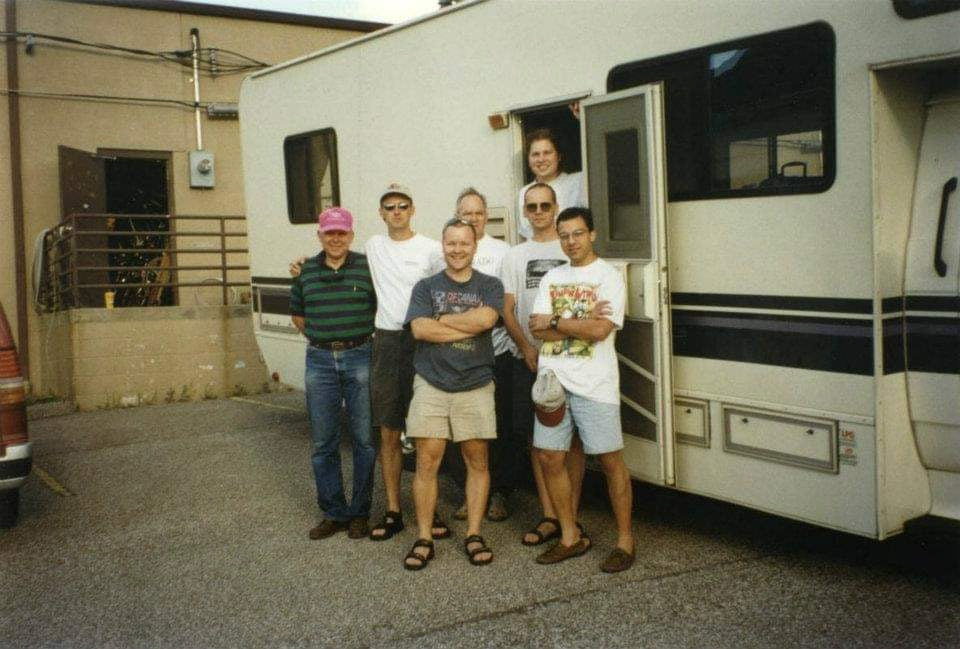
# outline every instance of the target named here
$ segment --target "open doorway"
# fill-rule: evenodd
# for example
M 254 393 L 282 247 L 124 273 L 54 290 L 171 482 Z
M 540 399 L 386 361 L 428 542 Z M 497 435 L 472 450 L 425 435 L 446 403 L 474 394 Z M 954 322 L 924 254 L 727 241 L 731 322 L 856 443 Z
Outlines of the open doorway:
M 528 134 L 536 130 L 545 128 L 550 130 L 558 140 L 561 159 L 560 167 L 562 171 L 569 173 L 577 172 L 582 170 L 582 160 L 580 142 L 580 123 L 570 104 L 566 104 L 534 108 L 516 113 L 521 126 L 524 143 Z M 533 181 L 534 176 L 524 158 L 523 186 Z
M 69 295 L 66 300 L 72 307 L 137 306 L 175 305 L 178 297 L 170 287 L 132 285 L 149 283 L 162 284 L 173 282 L 171 273 L 176 261 L 169 252 L 171 247 L 169 214 L 175 209 L 172 203 L 172 155 L 168 152 L 101 149 L 94 153 L 60 145 L 58 151 L 62 219 L 68 223 L 73 235 L 64 239 L 72 249 L 72 255 L 59 256 L 52 271 L 58 279 L 59 293 Z M 68 279 L 71 275 L 75 288 L 70 293 Z
M 536 175 L 530 167 L 527 148 L 527 138 L 537 131 L 545 129 L 551 133 L 545 139 L 552 139 L 559 156 L 559 163 L 555 173 L 546 180 L 553 188 L 557 196 L 558 212 L 567 207 L 585 206 L 586 197 L 584 192 L 581 172 L 583 167 L 581 145 L 578 94 L 566 98 L 535 106 L 517 109 L 512 113 L 517 144 L 516 188 L 517 196 L 513 211 L 514 217 L 507 227 L 508 239 L 512 244 L 532 237 L 532 231 L 524 213 L 522 189 L 536 180 Z
M 109 266 L 119 268 L 110 272 L 110 282 L 118 284 L 153 282 L 160 284 L 174 282 L 170 268 L 174 263 L 170 253 L 171 241 L 167 234 L 171 227 L 168 216 L 171 212 L 171 157 L 169 153 L 157 152 L 98 149 L 98 155 L 104 158 L 106 212 L 111 214 L 130 215 L 130 218 L 115 217 L 109 228 L 118 234 L 109 237 L 108 247 L 118 251 L 109 253 Z M 173 286 L 116 288 L 114 305 L 118 307 L 133 306 L 172 306 L 178 302 Z M 148 215 L 158 215 L 154 218 L 142 218 Z

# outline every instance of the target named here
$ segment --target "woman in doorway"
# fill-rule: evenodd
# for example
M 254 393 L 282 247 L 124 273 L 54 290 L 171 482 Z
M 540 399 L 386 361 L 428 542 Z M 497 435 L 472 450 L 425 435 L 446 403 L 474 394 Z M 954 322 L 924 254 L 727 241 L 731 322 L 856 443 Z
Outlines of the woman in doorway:
M 537 182 L 550 185 L 555 191 L 557 202 L 557 213 L 568 207 L 586 207 L 582 172 L 567 173 L 562 170 L 562 159 L 556 137 L 549 129 L 541 128 L 529 133 L 525 139 L 525 153 L 529 168 L 534 176 L 534 181 L 524 186 L 519 193 L 517 219 L 519 235 L 528 241 L 532 236 L 532 230 L 529 221 L 522 217 L 524 196 L 527 189 Z M 578 112 L 571 106 L 575 116 Z

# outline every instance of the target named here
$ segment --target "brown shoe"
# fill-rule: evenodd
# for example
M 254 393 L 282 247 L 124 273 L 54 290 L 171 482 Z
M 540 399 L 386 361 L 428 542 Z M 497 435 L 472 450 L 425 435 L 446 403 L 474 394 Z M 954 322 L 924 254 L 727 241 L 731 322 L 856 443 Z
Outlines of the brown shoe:
M 567 559 L 581 556 L 587 552 L 591 546 L 590 541 L 582 536 L 577 542 L 570 546 L 565 546 L 559 540 L 543 553 L 536 557 L 536 562 L 540 564 L 547 565 L 558 563 Z
M 633 564 L 635 560 L 635 553 L 628 553 L 620 548 L 615 548 L 600 565 L 602 571 L 608 573 L 614 573 L 624 571 L 630 568 Z
M 309 538 L 312 540 L 318 540 L 327 538 L 340 531 L 347 529 L 347 523 L 342 521 L 338 521 L 326 519 L 309 531 Z
M 348 530 L 348 537 L 351 539 L 357 539 L 366 537 L 369 531 L 368 526 L 368 518 L 354 518 L 349 521 Z

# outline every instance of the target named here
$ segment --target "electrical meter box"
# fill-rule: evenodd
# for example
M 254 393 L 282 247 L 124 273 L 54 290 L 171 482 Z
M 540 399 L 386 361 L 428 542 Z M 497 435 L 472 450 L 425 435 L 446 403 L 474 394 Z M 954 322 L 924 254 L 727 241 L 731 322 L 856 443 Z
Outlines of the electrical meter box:
M 215 160 L 213 152 L 205 150 L 194 150 L 189 152 L 190 182 L 191 188 L 213 188 L 215 185 Z

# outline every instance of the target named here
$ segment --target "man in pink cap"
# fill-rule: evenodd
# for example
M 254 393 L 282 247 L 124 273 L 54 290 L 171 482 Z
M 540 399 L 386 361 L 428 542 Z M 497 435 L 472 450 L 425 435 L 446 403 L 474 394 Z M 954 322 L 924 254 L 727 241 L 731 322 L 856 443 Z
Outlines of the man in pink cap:
M 306 403 L 310 418 L 313 447 L 312 462 L 319 506 L 325 518 L 308 532 L 311 539 L 322 539 L 346 529 L 350 538 L 364 538 L 367 534 L 376 451 L 372 439 L 369 379 L 374 322 L 377 306 L 376 297 L 366 255 L 349 250 L 354 238 L 352 214 L 344 208 L 332 207 L 322 212 L 318 219 L 318 237 L 323 250 L 316 256 L 305 260 L 291 287 L 290 309 L 293 323 L 307 339 L 305 382 Z M 353 485 L 351 503 L 345 500 L 340 457 L 341 404 L 345 404 L 348 424 L 353 438 Z

